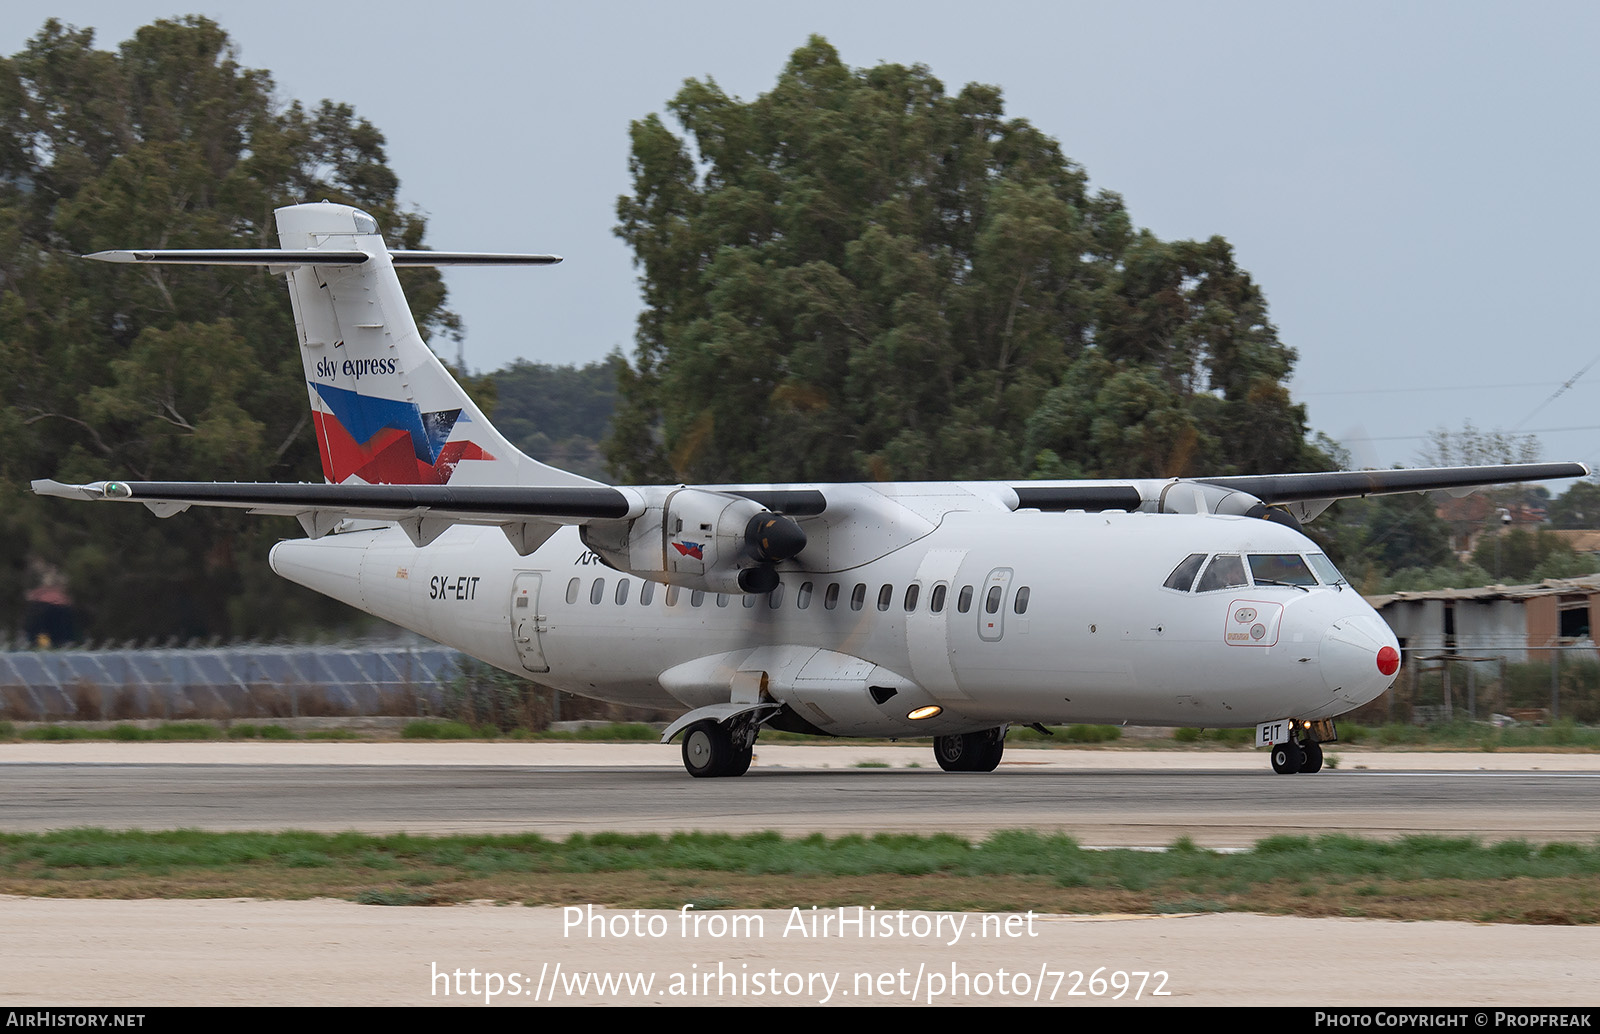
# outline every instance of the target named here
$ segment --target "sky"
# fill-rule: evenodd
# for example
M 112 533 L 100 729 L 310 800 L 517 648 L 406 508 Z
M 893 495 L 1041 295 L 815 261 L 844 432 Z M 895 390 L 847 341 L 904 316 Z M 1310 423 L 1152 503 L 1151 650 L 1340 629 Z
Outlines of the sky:
M 664 109 L 686 78 L 713 78 L 729 93 L 748 100 L 770 89 L 789 54 L 815 32 L 827 38 L 851 67 L 923 63 L 953 92 L 971 80 L 1000 86 L 1009 116 L 1025 118 L 1056 139 L 1097 188 L 1122 194 L 1134 222 L 1164 239 L 1225 237 L 1265 293 L 1281 339 L 1300 354 L 1290 390 L 1307 407 L 1310 426 L 1345 444 L 1359 466 L 1417 465 L 1428 431 L 1474 426 L 1537 435 L 1543 459 L 1600 463 L 1600 343 L 1589 308 L 1599 270 L 1600 5 L 1590 3 L 1376 2 L 899 2 L 728 3 L 346 2 L 94 2 L 13 0 L 0 8 L 0 53 L 15 54 L 49 17 L 97 30 L 96 43 L 109 49 L 155 18 L 204 13 L 230 32 L 243 65 L 271 70 L 282 100 L 347 102 L 384 132 L 404 203 L 429 216 L 428 244 L 443 250 L 555 251 L 567 259 L 557 268 L 449 270 L 450 306 L 464 318 L 466 364 L 487 371 L 517 360 L 579 364 L 631 346 L 640 303 L 631 253 L 614 234 L 616 197 L 628 190 L 628 123 Z

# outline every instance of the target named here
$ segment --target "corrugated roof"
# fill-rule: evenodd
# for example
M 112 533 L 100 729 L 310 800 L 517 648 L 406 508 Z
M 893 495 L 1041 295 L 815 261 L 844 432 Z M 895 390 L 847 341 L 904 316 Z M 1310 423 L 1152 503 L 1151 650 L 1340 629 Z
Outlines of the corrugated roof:
M 1458 600 L 1484 601 L 1489 600 L 1518 600 L 1548 595 L 1600 592 L 1600 574 L 1568 579 L 1548 579 L 1536 584 L 1504 586 L 1500 585 L 1471 588 L 1452 588 L 1422 591 L 1406 591 L 1382 595 L 1365 597 L 1373 608 L 1379 610 L 1391 603 L 1399 601 Z

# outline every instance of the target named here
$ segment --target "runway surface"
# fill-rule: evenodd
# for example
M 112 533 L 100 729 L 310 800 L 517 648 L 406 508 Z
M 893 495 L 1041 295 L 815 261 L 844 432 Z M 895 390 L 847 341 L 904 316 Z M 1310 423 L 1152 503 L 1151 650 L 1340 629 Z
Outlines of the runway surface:
M 610 765 L 606 747 L 583 747 L 584 754 L 548 752 L 526 765 L 505 754 L 497 764 L 417 763 L 414 748 L 380 763 L 369 744 L 341 747 L 362 759 L 356 764 L 267 760 L 261 749 L 235 753 L 236 763 L 181 760 L 186 752 L 136 744 L 114 761 L 104 755 L 48 750 L 0 764 L 0 830 L 29 831 L 75 827 L 484 832 L 534 831 L 557 836 L 577 831 L 776 830 L 787 832 L 947 831 L 971 835 L 1018 827 L 1067 831 L 1086 844 L 1161 846 L 1185 835 L 1208 847 L 1246 846 L 1269 834 L 1338 831 L 1385 837 L 1420 832 L 1502 839 L 1589 841 L 1600 836 L 1600 775 L 1593 756 L 1522 755 L 1530 771 L 1469 769 L 1475 755 L 1370 755 L 1372 767 L 1287 777 L 1273 775 L 1256 754 L 1206 755 L 1013 751 L 999 771 L 986 774 L 947 774 L 932 768 L 862 768 L 829 749 L 798 748 L 799 760 L 755 768 L 742 778 L 695 780 L 675 766 L 638 763 L 640 747 L 621 748 Z M 916 755 L 885 747 L 876 754 L 902 766 Z M 1494 755 L 1496 764 L 1515 764 L 1516 755 Z M 218 743 L 206 758 L 236 746 Z M 561 763 L 578 756 L 598 763 Z

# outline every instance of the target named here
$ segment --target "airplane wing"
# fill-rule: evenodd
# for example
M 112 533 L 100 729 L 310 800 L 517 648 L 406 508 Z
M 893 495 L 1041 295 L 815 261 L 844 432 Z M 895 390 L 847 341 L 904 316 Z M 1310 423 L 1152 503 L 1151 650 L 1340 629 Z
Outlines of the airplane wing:
M 243 509 L 253 513 L 296 517 L 311 537 L 319 537 L 346 520 L 397 521 L 421 547 L 453 523 L 501 526 L 519 549 L 531 544 L 529 552 L 562 525 L 637 518 L 647 505 L 638 491 L 600 486 L 455 486 L 448 485 L 209 482 L 139 482 L 105 481 L 75 486 L 43 478 L 30 484 L 35 494 L 81 500 L 138 502 L 164 518 L 196 505 Z M 726 493 L 751 500 L 773 512 L 799 516 L 822 513 L 826 500 L 817 490 L 753 489 Z
M 396 521 L 419 547 L 428 544 L 452 524 L 498 525 L 524 556 L 565 525 L 634 521 L 674 488 L 617 488 L 600 485 L 488 486 L 341 483 L 101 482 L 74 486 L 47 479 L 31 483 L 36 494 L 74 499 L 140 502 L 159 516 L 170 516 L 195 505 L 240 508 L 255 513 L 294 516 L 314 539 L 352 520 Z M 1111 510 L 1268 516 L 1285 510 L 1300 522 L 1311 520 L 1335 500 L 1381 494 L 1438 490 L 1460 493 L 1487 485 L 1588 476 L 1590 470 L 1580 462 L 1155 480 L 992 483 L 982 487 L 1014 494 L 1016 509 L 1105 511 Z M 751 500 L 772 513 L 794 518 L 828 515 L 848 522 L 851 513 L 859 513 L 860 486 L 716 486 L 709 493 Z M 837 515 L 830 514 L 830 495 L 849 501 Z
M 1591 471 L 1584 463 L 1554 462 L 1472 467 L 1424 468 L 1206 478 L 1196 480 L 1252 494 L 1268 504 L 1328 500 L 1410 492 L 1442 490 L 1459 495 L 1480 487 L 1509 483 L 1587 477 Z
M 1438 490 L 1458 495 L 1491 485 L 1585 477 L 1591 473 L 1585 464 L 1573 462 L 1210 477 L 1160 480 L 1025 482 L 1010 484 L 1022 507 L 1046 510 L 1143 510 L 1162 513 L 1183 512 L 1262 516 L 1264 508 L 1287 511 L 1301 522 L 1309 522 L 1338 499 Z

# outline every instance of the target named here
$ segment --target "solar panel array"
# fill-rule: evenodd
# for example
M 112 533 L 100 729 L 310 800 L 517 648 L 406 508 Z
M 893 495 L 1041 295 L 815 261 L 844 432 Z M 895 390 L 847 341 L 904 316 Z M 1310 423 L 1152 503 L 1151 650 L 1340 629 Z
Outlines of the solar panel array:
M 449 682 L 459 675 L 465 656 L 449 648 L 430 644 L 414 646 L 239 646 L 206 648 L 73 650 L 0 652 L 0 720 L 115 720 L 135 718 L 186 719 L 266 718 L 330 715 L 401 715 L 437 712 Z

